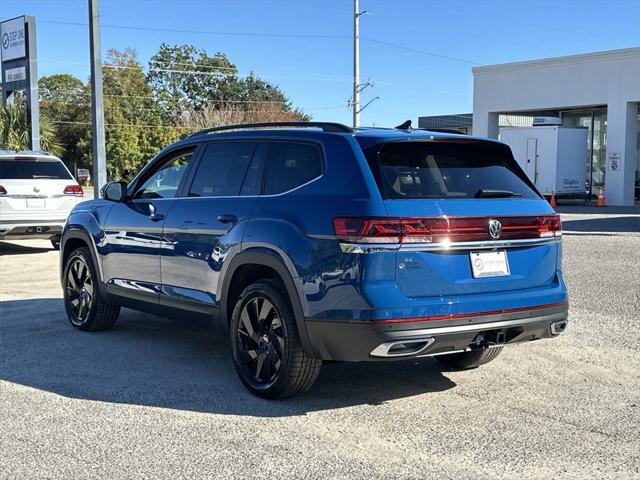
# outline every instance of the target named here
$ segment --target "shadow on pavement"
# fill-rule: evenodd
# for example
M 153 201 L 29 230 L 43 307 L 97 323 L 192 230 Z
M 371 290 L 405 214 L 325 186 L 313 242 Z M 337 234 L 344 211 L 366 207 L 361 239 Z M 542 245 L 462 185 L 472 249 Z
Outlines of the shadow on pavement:
M 386 363 L 335 363 L 325 365 L 314 387 L 303 396 L 281 401 L 268 401 L 254 397 L 245 390 L 237 377 L 226 340 L 208 330 L 199 329 L 169 320 L 124 309 L 114 328 L 108 331 L 89 333 L 76 331 L 68 324 L 61 299 L 29 299 L 0 302 L 0 379 L 73 398 L 214 413 L 273 417 L 303 415 L 307 412 L 340 408 L 363 404 L 380 404 L 388 400 L 447 390 L 457 385 L 443 375 L 439 363 L 431 359 Z
M 42 253 L 51 251 L 55 250 L 52 247 L 33 246 L 33 247 L 24 245 L 0 241 L 0 255 L 16 255 L 21 254 Z
M 587 232 L 610 233 L 640 233 L 640 216 L 624 216 L 620 217 L 605 217 L 585 219 L 567 220 L 563 219 L 562 223 L 563 231 L 572 232 Z

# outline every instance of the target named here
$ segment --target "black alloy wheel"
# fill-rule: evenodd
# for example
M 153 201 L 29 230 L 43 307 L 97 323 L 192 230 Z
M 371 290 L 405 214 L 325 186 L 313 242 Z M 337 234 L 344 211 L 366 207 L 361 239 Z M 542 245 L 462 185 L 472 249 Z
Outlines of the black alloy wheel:
M 66 288 L 66 298 L 71 315 L 69 317 L 70 321 L 76 326 L 80 326 L 86 323 L 92 308 L 95 290 L 93 280 L 88 266 L 85 261 L 81 256 L 76 256 L 70 264 L 68 271 L 65 288 Z
M 105 330 L 113 326 L 118 317 L 120 309 L 118 305 L 111 304 L 101 292 L 101 285 L 89 249 L 81 246 L 69 254 L 66 258 L 64 266 L 63 287 L 64 304 L 68 319 L 74 328 L 85 331 Z
M 269 300 L 263 297 L 257 296 L 245 304 L 240 315 L 240 321 L 237 333 L 238 350 L 240 363 L 247 376 L 261 386 L 268 386 L 274 382 L 282 365 L 285 345 L 285 328 L 275 307 Z
M 231 320 L 230 331 L 234 364 L 241 380 L 253 394 L 266 398 L 284 398 L 304 392 L 312 386 L 318 376 L 322 361 L 308 355 L 302 347 L 290 299 L 284 286 L 277 280 L 265 279 L 248 286 L 237 299 Z

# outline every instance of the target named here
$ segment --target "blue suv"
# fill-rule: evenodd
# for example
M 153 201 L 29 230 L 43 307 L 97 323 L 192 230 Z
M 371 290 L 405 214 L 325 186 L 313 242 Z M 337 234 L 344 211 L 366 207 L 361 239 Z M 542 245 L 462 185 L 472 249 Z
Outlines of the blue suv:
M 567 327 L 568 297 L 561 271 L 561 220 L 516 163 L 508 146 L 495 141 L 460 135 L 411 129 L 407 124 L 393 129 L 347 127 L 336 123 L 288 122 L 217 127 L 201 131 L 164 149 L 130 182 L 109 182 L 102 190 L 103 199 L 85 202 L 73 208 L 61 237 L 61 278 L 67 315 L 73 327 L 88 332 L 112 327 L 122 307 L 211 323 L 229 336 L 235 366 L 242 382 L 254 394 L 271 399 L 299 394 L 312 386 L 324 361 L 389 361 L 431 356 L 452 368 L 473 368 L 495 359 L 505 345 L 557 336 Z

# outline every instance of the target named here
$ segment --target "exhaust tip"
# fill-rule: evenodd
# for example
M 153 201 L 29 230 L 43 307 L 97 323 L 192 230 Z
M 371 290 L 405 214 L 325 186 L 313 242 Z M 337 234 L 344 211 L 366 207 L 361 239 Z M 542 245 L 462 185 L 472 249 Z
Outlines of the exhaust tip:
M 385 357 L 383 358 L 408 356 L 417 354 L 423 351 L 433 344 L 436 338 L 432 337 L 421 337 L 423 338 L 400 339 L 386 342 L 381 344 L 371 351 L 370 356 L 375 357 Z
M 567 327 L 568 321 L 566 320 L 559 320 L 561 321 L 556 321 L 552 322 L 550 326 L 551 332 L 554 335 L 558 335 L 565 331 L 566 327 Z

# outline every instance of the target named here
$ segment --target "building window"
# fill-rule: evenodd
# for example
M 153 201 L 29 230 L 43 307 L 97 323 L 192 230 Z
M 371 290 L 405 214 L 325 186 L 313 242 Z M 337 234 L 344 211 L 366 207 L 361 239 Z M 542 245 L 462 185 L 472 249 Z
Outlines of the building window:
M 588 152 L 589 156 L 586 162 L 586 175 L 587 181 L 586 190 L 588 195 L 598 195 L 600 188 L 604 188 L 606 167 L 607 122 L 607 108 L 597 108 L 597 109 L 574 111 L 566 111 L 562 113 L 563 126 L 572 127 L 585 127 L 589 129 L 588 138 Z

